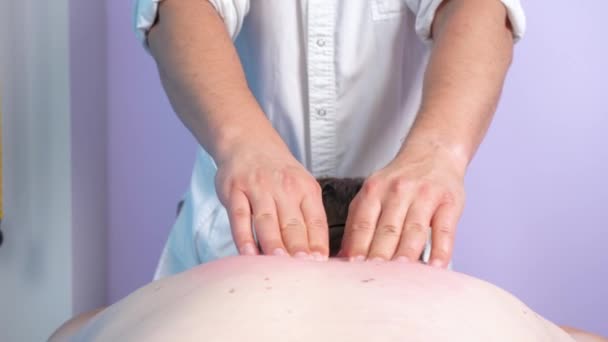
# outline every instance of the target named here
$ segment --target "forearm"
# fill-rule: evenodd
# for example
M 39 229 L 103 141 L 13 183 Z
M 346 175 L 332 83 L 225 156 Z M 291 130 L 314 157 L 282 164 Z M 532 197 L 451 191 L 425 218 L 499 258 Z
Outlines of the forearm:
M 402 149 L 403 154 L 407 153 L 408 147 L 421 144 L 447 151 L 464 170 L 468 165 L 484 136 L 491 121 L 497 105 L 506 73 L 512 59 L 513 43 L 512 34 L 508 26 L 506 10 L 499 0 L 447 0 L 438 11 L 433 26 L 433 35 L 434 43 L 424 80 L 422 104 L 416 121 Z
M 237 54 L 233 44 L 221 19 L 209 2 L 202 0 L 166 0 L 160 3 L 158 21 L 149 33 L 149 43 L 151 52 L 157 63 L 162 82 L 175 111 L 199 142 L 216 160 L 225 158 L 232 146 L 240 144 L 253 130 L 260 136 L 275 139 L 277 144 L 281 144 L 280 139 L 266 118 L 249 89 Z

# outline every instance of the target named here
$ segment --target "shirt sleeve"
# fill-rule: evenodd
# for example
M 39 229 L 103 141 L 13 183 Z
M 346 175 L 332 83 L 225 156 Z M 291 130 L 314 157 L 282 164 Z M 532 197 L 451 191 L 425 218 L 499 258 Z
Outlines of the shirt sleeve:
M 425 41 L 431 41 L 431 28 L 437 10 L 439 6 L 444 0 L 404 0 L 411 11 L 413 11 L 416 17 L 415 29 L 418 35 Z M 522 38 L 526 29 L 526 20 L 524 11 L 519 0 L 500 0 L 506 8 L 508 17 L 512 26 L 513 36 L 516 43 L 521 38 Z
M 201 0 L 204 1 L 209 1 L 214 7 L 222 19 L 230 36 L 234 40 L 240 31 L 245 17 L 249 10 L 250 0 Z M 138 39 L 146 48 L 148 47 L 147 36 L 148 32 L 155 23 L 158 15 L 158 11 L 159 3 L 163 0 L 136 0 L 134 14 L 134 23 L 136 34 Z

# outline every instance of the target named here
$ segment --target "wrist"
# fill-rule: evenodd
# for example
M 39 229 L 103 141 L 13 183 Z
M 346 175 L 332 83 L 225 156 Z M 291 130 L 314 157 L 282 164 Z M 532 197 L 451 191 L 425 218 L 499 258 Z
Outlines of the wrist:
M 427 136 L 424 137 L 412 136 L 407 138 L 398 153 L 396 159 L 399 160 L 409 160 L 412 158 L 437 158 L 447 162 L 453 166 L 456 171 L 464 177 L 466 170 L 471 159 L 470 154 L 466 146 L 462 144 L 449 142 L 444 139 Z
M 213 143 L 213 147 L 210 152 L 218 166 L 235 155 L 240 155 L 244 151 L 254 149 L 270 153 L 274 150 L 278 150 L 274 153 L 280 153 L 283 151 L 290 152 L 280 136 L 268 121 L 266 117 L 262 115 L 260 119 L 251 117 L 246 120 L 242 120 L 237 123 L 224 125 L 223 129 L 217 131 Z

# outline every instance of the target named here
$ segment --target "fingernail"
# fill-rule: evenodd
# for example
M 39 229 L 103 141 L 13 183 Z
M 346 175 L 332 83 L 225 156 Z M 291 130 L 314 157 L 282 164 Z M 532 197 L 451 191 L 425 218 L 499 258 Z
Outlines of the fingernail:
M 386 260 L 380 257 L 375 257 L 370 260 L 373 262 L 383 262 Z
M 435 259 L 430 262 L 430 266 L 439 268 L 443 266 L 443 263 L 439 260 Z
M 284 249 L 280 248 L 276 248 L 273 252 L 273 255 L 276 256 L 286 256 L 287 254 Z
M 242 254 L 247 255 L 254 255 L 256 254 L 255 249 L 253 245 L 254 244 L 248 243 L 244 245 L 242 249 Z
M 400 256 L 396 258 L 395 261 L 402 263 L 409 263 L 410 261 L 410 259 L 408 257 L 404 256 Z
M 301 251 L 300 252 L 296 252 L 294 255 L 295 258 L 302 259 L 310 259 L 310 257 L 308 253 Z
M 359 256 L 351 257 L 350 256 L 349 261 L 354 262 L 360 262 L 365 261 L 365 256 L 361 255 L 357 255 Z
M 323 256 L 320 252 L 314 252 L 313 251 L 312 256 L 315 261 L 325 261 L 327 258 Z

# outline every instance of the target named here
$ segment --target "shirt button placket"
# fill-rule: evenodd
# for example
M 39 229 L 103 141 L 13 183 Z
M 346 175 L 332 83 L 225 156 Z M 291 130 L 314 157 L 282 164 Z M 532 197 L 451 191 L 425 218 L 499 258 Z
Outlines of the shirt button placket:
M 336 148 L 335 144 L 336 134 L 335 120 L 336 102 L 334 41 L 335 23 L 335 1 L 323 0 L 308 0 L 308 27 L 307 60 L 308 82 L 310 133 L 310 151 L 311 171 L 316 177 L 334 175 L 336 163 Z

